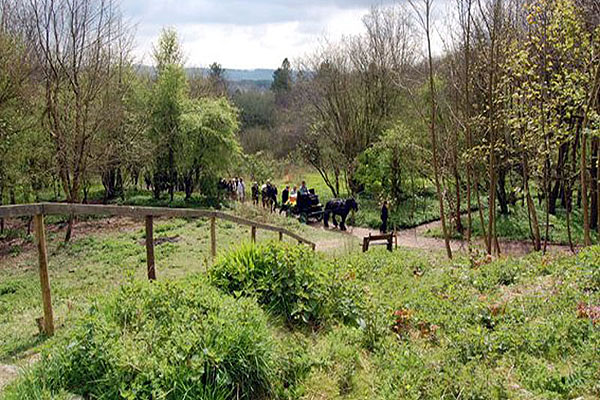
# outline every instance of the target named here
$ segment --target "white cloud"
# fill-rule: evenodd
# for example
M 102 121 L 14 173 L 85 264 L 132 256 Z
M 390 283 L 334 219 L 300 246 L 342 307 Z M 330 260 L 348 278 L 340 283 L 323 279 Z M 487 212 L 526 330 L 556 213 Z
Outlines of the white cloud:
M 178 31 L 186 56 L 186 65 L 191 66 L 206 66 L 215 61 L 227 68 L 277 68 L 286 56 L 291 59 L 303 56 L 315 48 L 320 37 L 325 36 L 331 39 L 336 39 L 345 35 L 359 33 L 362 29 L 362 16 L 367 13 L 368 9 L 338 10 L 315 27 L 310 21 L 296 21 L 269 23 L 254 25 L 187 23 L 171 25 Z M 135 55 L 145 63 L 151 63 L 152 46 L 156 41 L 163 26 L 158 25 L 144 25 L 144 21 L 139 21 Z
M 323 37 L 334 42 L 345 35 L 358 34 L 364 30 L 362 19 L 369 11 L 371 4 L 389 4 L 398 0 L 144 0 L 123 0 L 123 12 L 137 27 L 135 54 L 140 62 L 152 64 L 152 48 L 164 26 L 174 27 L 178 32 L 183 44 L 187 66 L 207 66 L 213 62 L 218 62 L 226 68 L 277 68 L 286 57 L 292 60 L 305 56 L 316 48 Z M 439 55 L 443 46 L 439 31 L 434 36 L 435 53 Z M 443 20 L 443 9 L 449 5 L 447 0 L 439 0 L 438 18 Z M 437 26 L 442 31 L 447 30 L 442 26 Z
M 181 17 L 182 11 L 178 7 L 175 16 L 164 14 L 165 25 L 174 27 L 178 32 L 182 41 L 188 66 L 206 66 L 215 61 L 227 68 L 277 68 L 285 57 L 292 59 L 304 56 L 317 46 L 319 40 L 323 35 L 334 40 L 346 35 L 359 33 L 363 29 L 362 18 L 368 11 L 368 7 L 354 8 L 339 8 L 331 5 L 315 8 L 311 11 L 304 10 L 301 14 L 304 19 L 259 23 L 215 23 L 201 22 L 195 23 L 188 20 L 178 23 L 174 21 Z M 153 5 L 137 16 L 127 15 L 138 25 L 135 54 L 141 62 L 151 63 L 152 46 L 156 42 L 163 25 L 148 20 L 157 21 L 156 12 L 168 12 L 163 8 Z M 124 12 L 129 12 L 126 6 Z

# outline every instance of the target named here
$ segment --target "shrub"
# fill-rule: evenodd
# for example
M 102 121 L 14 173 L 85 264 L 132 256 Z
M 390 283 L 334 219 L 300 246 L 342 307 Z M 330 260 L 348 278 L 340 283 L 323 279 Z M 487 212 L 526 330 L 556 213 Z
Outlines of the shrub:
M 123 398 L 128 399 L 180 399 L 184 398 L 223 399 L 231 398 L 252 399 L 263 398 L 273 392 L 275 384 L 276 359 L 274 342 L 268 329 L 264 313 L 250 300 L 237 300 L 221 294 L 196 280 L 183 283 L 156 282 L 125 285 L 112 297 L 92 307 L 87 315 L 63 344 L 54 346 L 57 350 L 47 355 L 8 390 L 7 399 L 23 399 L 55 396 L 67 391 L 87 397 L 103 399 Z
M 276 242 L 264 244 L 247 244 L 221 258 L 209 272 L 211 283 L 237 297 L 243 296 L 256 297 L 259 303 L 267 306 L 271 312 L 286 317 L 289 322 L 301 322 L 317 325 L 330 316 L 331 312 L 328 296 L 330 291 L 324 265 L 319 263 L 314 252 L 305 247 Z

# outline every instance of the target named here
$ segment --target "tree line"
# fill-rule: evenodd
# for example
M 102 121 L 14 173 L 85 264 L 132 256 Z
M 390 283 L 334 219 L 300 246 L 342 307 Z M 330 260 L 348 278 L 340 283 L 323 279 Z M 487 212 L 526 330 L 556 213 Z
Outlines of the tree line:
M 452 256 L 448 238 L 456 231 L 471 241 L 475 221 L 481 227 L 487 253 L 501 253 L 497 232 L 497 220 L 518 203 L 527 210 L 531 241 L 537 251 L 547 248 L 551 214 L 565 214 L 570 237 L 574 212 L 582 217 L 585 245 L 592 244 L 592 230 L 600 230 L 599 49 L 600 2 L 594 0 L 454 0 L 443 26 L 434 11 L 442 6 L 440 0 L 412 0 L 373 8 L 363 19 L 364 33 L 324 43 L 309 56 L 281 64 L 268 91 L 231 91 L 220 64 L 212 64 L 209 76 L 190 76 L 184 72 L 184 54 L 175 31 L 166 29 L 154 47 L 155 75 L 137 72 L 131 53 L 133 38 L 115 0 L 0 0 L 0 199 L 5 202 L 31 201 L 48 189 L 74 203 L 86 200 L 91 183 L 101 180 L 107 200 L 121 195 L 127 184 L 144 184 L 158 197 L 182 191 L 188 200 L 196 190 L 209 195 L 219 175 L 243 165 L 252 179 L 272 177 L 273 169 L 265 160 L 289 158 L 311 164 L 336 198 L 345 193 L 389 199 L 397 206 L 419 195 L 425 182 L 435 188 L 448 255 Z
M 131 54 L 133 38 L 131 27 L 126 24 L 114 0 L 40 0 L 22 1 L 2 0 L 0 6 L 0 201 L 16 202 L 18 195 L 23 202 L 36 201 L 45 190 L 52 190 L 68 202 L 87 202 L 89 186 L 99 180 L 104 185 L 104 201 L 121 196 L 128 181 L 136 185 L 144 182 L 157 199 L 165 192 L 173 199 L 175 190 L 183 190 L 188 200 L 194 191 L 215 192 L 218 178 L 242 152 L 238 140 L 238 111 L 223 93 L 222 71 L 214 64 L 208 77 L 199 76 L 187 78 L 183 66 L 184 55 L 175 30 L 164 29 L 154 50 L 155 74 L 143 74 L 138 71 Z M 69 239 L 72 223 L 71 219 L 67 235 Z
M 501 253 L 496 227 L 498 215 L 508 215 L 510 207 L 520 202 L 527 210 L 531 240 L 536 250 L 547 249 L 551 214 L 565 213 L 572 248 L 571 228 L 572 214 L 576 208 L 583 216 L 584 245 L 591 244 L 591 230 L 600 229 L 599 172 L 600 149 L 598 92 L 600 84 L 599 41 L 600 2 L 596 1 L 564 0 L 455 0 L 450 24 L 441 27 L 432 14 L 437 0 L 413 0 L 386 7 L 375 7 L 364 19 L 365 33 L 325 45 L 311 56 L 301 60 L 291 91 L 299 148 L 305 160 L 317 169 L 335 197 L 342 191 L 391 197 L 397 205 L 415 193 L 415 181 L 428 180 L 435 188 L 448 255 L 452 256 L 449 241 L 452 232 L 462 233 L 470 242 L 474 219 L 479 220 L 488 253 Z M 443 50 L 436 49 L 431 40 L 443 32 Z M 467 213 L 466 227 L 460 216 Z

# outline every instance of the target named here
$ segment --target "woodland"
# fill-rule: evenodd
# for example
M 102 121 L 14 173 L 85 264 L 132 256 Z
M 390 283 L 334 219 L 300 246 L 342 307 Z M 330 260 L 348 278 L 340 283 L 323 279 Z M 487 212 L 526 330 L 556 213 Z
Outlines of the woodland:
M 223 244 L 215 261 L 209 258 L 208 222 L 183 218 L 155 220 L 158 281 L 145 281 L 144 231 L 136 221 L 68 216 L 48 218 L 49 266 L 58 329 L 52 338 L 34 325 L 41 306 L 32 218 L 0 218 L 0 398 L 14 399 L 592 399 L 600 397 L 600 121 L 600 1 L 594 0 L 407 0 L 372 7 L 362 20 L 363 32 L 336 40 L 323 39 L 310 55 L 283 60 L 270 82 L 232 81 L 218 60 L 206 60 L 210 68 L 188 68 L 185 47 L 176 29 L 165 26 L 153 47 L 151 67 L 134 58 L 135 29 L 121 13 L 119 0 L 0 0 L 0 210 L 13 205 L 48 202 L 223 210 L 238 217 L 284 227 L 315 242 L 316 251 L 252 229 L 252 243 L 244 229 L 227 222 L 211 222 L 211 233 Z M 300 222 L 250 202 L 251 185 L 295 186 L 305 181 L 323 203 L 338 198 L 355 198 L 359 208 L 349 216 L 350 234 Z M 418 248 L 376 249 L 361 255 L 358 240 L 379 228 L 382 202 L 389 204 L 390 230 L 402 237 L 422 240 Z M 219 183 L 236 177 L 246 180 L 246 202 L 232 200 Z M 533 251 L 525 257 L 509 250 L 520 245 Z M 2 373 L 18 369 L 8 380 Z

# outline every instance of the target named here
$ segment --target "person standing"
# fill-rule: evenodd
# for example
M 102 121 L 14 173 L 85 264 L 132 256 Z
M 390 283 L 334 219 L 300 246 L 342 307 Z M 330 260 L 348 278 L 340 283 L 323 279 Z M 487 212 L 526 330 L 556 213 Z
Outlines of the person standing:
M 245 186 L 242 178 L 239 178 L 238 183 L 237 192 L 238 190 L 238 200 L 243 203 L 245 200 Z
M 382 206 L 381 213 L 381 223 L 380 232 L 385 234 L 387 231 L 388 212 L 387 201 L 384 201 Z
M 288 202 L 289 196 L 289 192 L 290 188 L 289 185 L 286 185 L 285 189 L 282 192 L 282 205 L 284 205 Z
M 257 206 L 259 203 L 259 187 L 257 182 L 255 181 L 252 186 L 251 188 L 252 194 L 252 200 L 254 205 Z

